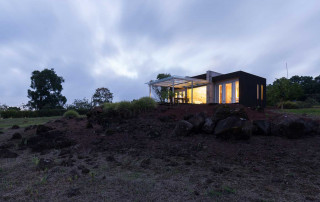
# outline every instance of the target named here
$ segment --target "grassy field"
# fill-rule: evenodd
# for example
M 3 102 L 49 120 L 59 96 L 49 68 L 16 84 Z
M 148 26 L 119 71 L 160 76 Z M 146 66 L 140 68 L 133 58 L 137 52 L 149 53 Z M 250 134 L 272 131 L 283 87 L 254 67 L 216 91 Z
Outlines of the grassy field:
M 318 105 L 317 107 L 311 108 L 294 109 L 284 109 L 280 111 L 287 113 L 300 114 L 305 114 L 315 116 L 320 116 L 320 108 Z
M 1 130 L 5 130 L 13 126 L 13 125 L 17 125 L 21 127 L 26 127 L 32 125 L 44 124 L 45 123 L 49 121 L 54 120 L 60 118 L 60 116 L 55 116 L 53 117 L 46 117 L 28 118 L 14 118 L 4 119 L 0 119 L 0 128 Z

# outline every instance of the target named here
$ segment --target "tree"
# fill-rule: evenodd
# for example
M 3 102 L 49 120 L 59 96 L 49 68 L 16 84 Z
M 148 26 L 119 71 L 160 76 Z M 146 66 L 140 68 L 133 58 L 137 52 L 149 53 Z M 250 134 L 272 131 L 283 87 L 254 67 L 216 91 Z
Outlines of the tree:
M 270 83 L 267 87 L 267 101 L 268 105 L 274 105 L 278 103 L 279 102 L 291 100 L 300 100 L 303 95 L 303 90 L 301 86 L 296 82 L 292 82 L 289 80 L 283 77 L 284 78 L 276 79 L 271 86 L 271 84 Z
M 46 108 L 52 109 L 59 108 L 63 108 L 63 107 L 67 100 L 66 97 L 61 94 L 61 92 L 63 89 L 62 84 L 64 81 L 63 77 L 59 77 L 55 72 L 54 69 L 45 69 L 41 71 L 36 70 L 32 72 L 30 88 L 34 90 L 28 90 L 28 98 L 32 99 L 27 104 L 33 109 L 40 110 Z
M 95 106 L 105 103 L 111 103 L 113 99 L 113 92 L 112 94 L 108 88 L 101 87 L 103 88 L 97 88 L 93 96 L 92 97 L 92 102 L 93 106 Z
M 166 87 L 162 87 L 154 86 L 152 88 L 157 97 L 157 99 L 161 102 L 165 102 L 166 98 L 167 100 L 168 98 L 171 94 L 171 90 L 170 88 L 168 92 L 168 89 Z M 165 73 L 161 73 L 157 75 L 157 80 L 163 79 L 172 76 L 169 74 Z
M 92 105 L 89 101 L 88 99 L 84 98 L 82 100 L 80 99 L 75 99 L 73 103 L 74 104 L 69 105 L 68 108 L 70 109 L 83 110 L 87 110 L 91 109 Z

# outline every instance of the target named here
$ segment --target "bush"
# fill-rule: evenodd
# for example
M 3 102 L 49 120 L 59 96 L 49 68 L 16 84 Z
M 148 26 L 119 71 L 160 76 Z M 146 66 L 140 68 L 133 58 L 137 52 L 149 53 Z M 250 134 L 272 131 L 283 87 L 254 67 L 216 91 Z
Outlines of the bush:
M 297 102 L 287 101 L 284 102 L 281 102 L 276 105 L 278 106 L 276 107 L 281 108 L 283 104 L 283 107 L 285 109 L 295 109 L 299 108 L 299 106 Z
M 103 106 L 103 110 L 108 111 L 115 111 L 118 104 L 119 103 L 104 103 Z
M 70 118 L 78 118 L 79 117 L 79 113 L 77 111 L 73 110 L 70 110 L 66 111 L 63 115 L 63 117 Z
M 311 107 L 318 105 L 319 105 L 319 102 L 315 99 L 309 97 L 309 98 L 306 99 L 305 102 L 306 103 Z
M 1 111 L 0 114 L 1 118 L 25 118 L 44 117 L 57 116 L 61 116 L 67 111 L 63 109 L 43 109 L 45 110 L 33 111 L 23 111 L 11 110 Z
M 135 100 L 132 102 L 134 111 L 142 112 L 142 111 L 146 112 L 144 111 L 149 111 L 156 108 L 157 106 L 157 104 L 155 100 L 151 98 L 147 97 L 143 97 L 138 100 Z

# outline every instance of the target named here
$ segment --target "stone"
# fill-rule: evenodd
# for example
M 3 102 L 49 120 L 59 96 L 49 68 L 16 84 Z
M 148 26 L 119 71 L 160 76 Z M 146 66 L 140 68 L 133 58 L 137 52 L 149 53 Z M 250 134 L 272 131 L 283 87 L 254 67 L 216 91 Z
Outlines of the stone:
M 148 137 L 154 139 L 152 138 L 157 138 L 161 136 L 161 133 L 159 131 L 155 130 L 150 130 L 152 131 L 148 131 L 147 134 Z
M 253 123 L 253 125 L 255 125 L 257 130 L 253 132 L 255 133 L 253 134 L 260 135 L 270 135 L 271 131 L 270 132 L 271 128 L 270 130 L 271 125 L 270 127 L 270 122 L 266 120 L 254 120 Z
M 173 134 L 176 136 L 186 136 L 190 135 L 191 131 L 192 131 L 193 125 L 187 121 L 183 120 L 180 120 L 176 125 L 173 131 Z
M 36 129 L 36 134 L 39 135 L 43 133 L 45 133 L 49 131 L 53 130 L 53 128 L 48 126 L 42 125 L 38 125 Z
M 67 190 L 66 193 L 67 197 L 70 198 L 81 194 L 80 189 L 78 188 L 71 188 Z
M 144 168 L 148 168 L 151 162 L 150 158 L 145 158 L 147 159 L 143 159 L 140 163 L 140 167 Z
M 13 152 L 8 149 L 4 148 L 6 149 L 0 149 L 0 158 L 14 158 L 18 157 L 18 154 L 17 154 Z
M 21 139 L 22 137 L 20 133 L 14 133 L 11 138 L 11 140 Z
M 234 132 L 237 128 L 241 127 L 241 121 L 239 118 L 235 117 L 232 116 L 225 119 L 219 121 L 216 126 L 214 132 L 215 135 L 220 138 L 225 139 L 230 139 Z
M 214 133 L 218 138 L 225 139 L 247 140 L 250 139 L 251 135 L 252 135 L 253 125 L 250 121 L 246 120 L 242 120 L 241 118 L 233 116 L 231 116 L 218 122 L 215 128 Z
M 13 129 L 18 129 L 21 128 L 17 125 L 14 125 L 10 128 Z
M 55 164 L 53 160 L 51 159 L 47 159 L 41 158 L 39 161 L 38 165 L 37 166 L 37 170 L 44 170 L 48 169 L 47 170 L 55 166 Z
M 199 114 L 198 114 L 194 116 L 189 119 L 188 122 L 192 124 L 193 126 L 193 131 L 198 132 L 200 132 L 202 127 L 205 122 L 205 119 L 203 115 Z
M 204 133 L 212 134 L 214 131 L 215 125 L 211 118 L 206 118 L 204 124 L 202 128 L 202 131 L 206 132 Z

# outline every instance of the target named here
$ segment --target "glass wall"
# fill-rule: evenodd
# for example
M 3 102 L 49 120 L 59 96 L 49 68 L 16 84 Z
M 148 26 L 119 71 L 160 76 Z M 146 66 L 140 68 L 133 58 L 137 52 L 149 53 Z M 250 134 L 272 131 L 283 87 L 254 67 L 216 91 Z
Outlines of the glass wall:
M 235 102 L 238 103 L 239 103 L 239 81 L 236 81 L 235 84 Z
M 207 100 L 207 87 L 205 86 L 200 86 L 202 87 L 197 87 L 193 88 L 193 103 L 196 104 L 205 104 Z M 189 88 L 188 87 L 187 92 L 188 103 L 192 103 L 191 98 L 191 88 Z
M 237 80 L 233 80 L 229 81 L 226 81 L 219 84 L 218 85 L 216 89 L 216 95 L 217 97 L 216 102 L 221 103 L 239 103 L 240 94 L 239 87 L 239 81 Z
M 232 83 L 226 83 L 225 86 L 225 103 L 232 103 Z
M 223 97 L 222 92 L 222 84 L 220 84 L 219 87 L 219 102 L 221 105 L 222 101 L 222 95 Z

